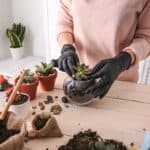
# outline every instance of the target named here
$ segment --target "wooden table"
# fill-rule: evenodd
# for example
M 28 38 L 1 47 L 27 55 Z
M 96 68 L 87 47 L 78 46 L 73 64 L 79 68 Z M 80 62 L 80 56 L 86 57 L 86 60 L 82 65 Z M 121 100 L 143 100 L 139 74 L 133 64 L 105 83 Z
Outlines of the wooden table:
M 117 81 L 113 86 L 110 91 L 107 95 L 103 100 L 97 100 L 88 106 L 84 107 L 81 107 L 73 105 L 69 105 L 69 108 L 64 107 L 64 105 L 61 101 L 61 97 L 63 96 L 62 84 L 66 76 L 63 74 L 59 74 L 56 85 L 56 89 L 51 92 L 39 93 L 36 100 L 31 102 L 32 105 L 37 105 L 39 101 L 44 101 L 48 94 L 54 96 L 58 95 L 59 97 L 56 103 L 59 103 L 63 108 L 63 112 L 58 116 L 56 118 L 64 134 L 64 138 L 51 138 L 31 140 L 25 145 L 26 149 L 37 150 L 46 150 L 47 147 L 50 150 L 56 150 L 61 145 L 66 143 L 71 136 L 81 130 L 91 129 L 97 131 L 102 137 L 107 138 L 112 138 L 123 141 L 128 145 L 133 141 L 139 148 L 143 141 L 144 130 L 150 130 L 150 86 L 140 85 L 132 83 L 126 82 L 121 82 Z M 49 111 L 51 106 L 49 104 L 46 109 Z

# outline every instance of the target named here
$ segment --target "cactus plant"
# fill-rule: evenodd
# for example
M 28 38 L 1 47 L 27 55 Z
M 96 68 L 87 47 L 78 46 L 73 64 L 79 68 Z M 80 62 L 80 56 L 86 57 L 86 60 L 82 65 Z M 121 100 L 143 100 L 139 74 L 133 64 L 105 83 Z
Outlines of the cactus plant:
M 23 83 L 32 83 L 36 81 L 36 78 L 34 77 L 34 73 L 29 70 L 28 70 L 25 75 L 23 81 Z
M 43 76 L 49 76 L 49 74 L 53 73 L 52 69 L 53 71 L 53 65 L 51 63 L 47 63 L 41 62 L 41 64 L 36 66 L 36 72 Z
M 20 23 L 16 24 L 18 23 L 14 23 L 12 27 L 13 28 L 7 28 L 6 31 L 7 36 L 9 39 L 11 44 L 11 48 L 18 48 L 22 47 L 23 42 L 25 35 L 26 27 L 22 24 Z
M 78 65 L 78 66 L 73 69 L 75 69 L 75 73 L 74 77 L 75 79 L 80 81 L 85 80 L 87 80 L 89 76 L 90 70 L 89 72 L 89 67 L 84 64 L 80 64 L 82 65 Z

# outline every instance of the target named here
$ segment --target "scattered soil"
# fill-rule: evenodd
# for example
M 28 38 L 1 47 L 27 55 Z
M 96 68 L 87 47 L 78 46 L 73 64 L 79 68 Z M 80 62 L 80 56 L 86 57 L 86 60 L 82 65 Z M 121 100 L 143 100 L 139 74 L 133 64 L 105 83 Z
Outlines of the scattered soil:
M 24 138 L 24 142 L 27 143 L 28 143 L 30 139 L 28 138 L 30 137 L 25 136 Z
M 40 108 L 40 110 L 45 110 L 45 106 L 42 102 L 38 102 L 40 103 L 38 104 Z
M 38 107 L 36 106 L 32 106 L 32 109 L 36 109 Z
M 13 105 L 20 105 L 28 101 L 28 96 L 23 94 L 17 94 L 15 97 L 15 101 L 14 99 Z
M 0 144 L 1 144 L 6 141 L 6 140 L 12 136 L 13 136 L 19 133 L 21 131 L 12 129 L 6 129 L 8 128 L 4 125 L 0 124 Z
M 59 115 L 62 111 L 62 107 L 59 105 L 53 105 L 51 108 L 50 112 L 51 112 L 55 115 Z
M 53 97 L 49 95 L 48 95 L 46 100 L 43 102 L 46 104 L 54 103 Z
M 127 147 L 121 142 L 120 142 L 113 140 L 108 140 L 106 139 L 104 143 L 106 145 L 111 145 L 111 144 L 115 145 L 116 150 L 127 150 Z
M 100 138 L 98 134 L 96 133 L 98 132 L 94 132 L 90 130 L 86 130 L 88 131 L 80 132 L 76 135 L 74 135 L 72 139 L 71 138 L 67 144 L 60 147 L 59 148 L 58 150 L 88 150 L 88 146 L 90 142 L 94 142 L 99 141 L 99 137 Z
M 48 120 L 49 119 L 44 119 L 38 118 L 35 123 L 35 126 L 37 130 L 39 130 L 43 128 Z
M 103 146 L 103 150 L 110 149 L 111 148 L 107 146 L 113 146 L 111 145 L 115 146 L 115 150 L 127 150 L 126 146 L 121 142 L 120 142 L 113 140 L 104 140 L 96 133 L 98 132 L 93 132 L 92 130 L 88 130 L 83 132 L 82 131 L 78 133 L 79 134 L 73 136 L 73 138 L 69 140 L 69 142 L 65 145 L 60 146 L 58 149 L 59 150 L 102 150 L 101 148 L 99 148 L 95 149 L 95 147 L 89 148 L 89 145 L 92 143 L 99 142 L 103 142 L 105 147 L 104 148 Z
M 32 112 L 32 115 L 35 115 L 36 113 L 37 112 Z
M 61 98 L 62 102 L 66 104 L 67 103 L 69 103 L 69 101 L 67 97 L 65 96 L 64 96 Z

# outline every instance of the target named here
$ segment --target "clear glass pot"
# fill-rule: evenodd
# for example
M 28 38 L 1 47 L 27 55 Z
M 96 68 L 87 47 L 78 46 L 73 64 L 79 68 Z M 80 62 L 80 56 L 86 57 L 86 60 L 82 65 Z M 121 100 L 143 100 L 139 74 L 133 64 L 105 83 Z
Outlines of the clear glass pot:
M 63 85 L 63 89 L 66 96 L 68 97 L 69 101 L 70 101 L 77 105 L 84 106 L 82 105 L 87 105 L 92 102 L 93 95 L 91 93 L 87 93 L 85 92 L 87 88 L 92 86 L 94 85 L 96 81 L 92 79 L 92 80 L 81 81 L 75 80 L 71 78 L 66 78 Z

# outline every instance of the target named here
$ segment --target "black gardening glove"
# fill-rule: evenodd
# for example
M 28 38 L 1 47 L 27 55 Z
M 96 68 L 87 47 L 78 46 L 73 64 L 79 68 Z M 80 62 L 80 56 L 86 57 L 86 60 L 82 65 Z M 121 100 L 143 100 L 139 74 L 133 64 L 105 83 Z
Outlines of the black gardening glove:
M 65 72 L 69 75 L 72 76 L 74 73 L 74 69 L 77 65 L 79 62 L 79 60 L 75 50 L 74 46 L 70 44 L 65 44 L 67 45 L 64 45 L 61 51 L 61 55 L 58 59 L 57 62 L 57 66 L 60 70 Z
M 120 54 L 115 57 L 114 57 L 110 59 L 103 60 L 99 63 L 92 69 L 91 74 L 92 78 L 97 79 L 99 79 L 93 87 L 89 87 L 86 92 L 88 93 L 92 93 L 95 98 L 98 97 L 103 98 L 107 93 L 111 87 L 113 83 L 117 78 L 119 74 L 123 71 L 128 70 L 131 65 L 131 61 L 132 59 L 130 54 L 126 52 L 121 52 Z

